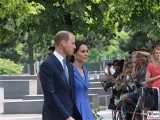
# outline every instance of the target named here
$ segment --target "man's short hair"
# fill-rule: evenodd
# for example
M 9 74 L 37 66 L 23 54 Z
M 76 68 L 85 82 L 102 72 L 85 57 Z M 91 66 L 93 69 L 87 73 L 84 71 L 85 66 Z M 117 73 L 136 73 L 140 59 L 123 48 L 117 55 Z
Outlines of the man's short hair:
M 55 46 L 51 46 L 47 49 L 50 50 L 54 51 L 55 50 Z
M 61 40 L 65 40 L 68 41 L 69 39 L 69 35 L 72 34 L 71 32 L 67 31 L 62 31 L 58 32 L 55 36 L 55 39 L 54 40 L 55 46 L 58 46 Z

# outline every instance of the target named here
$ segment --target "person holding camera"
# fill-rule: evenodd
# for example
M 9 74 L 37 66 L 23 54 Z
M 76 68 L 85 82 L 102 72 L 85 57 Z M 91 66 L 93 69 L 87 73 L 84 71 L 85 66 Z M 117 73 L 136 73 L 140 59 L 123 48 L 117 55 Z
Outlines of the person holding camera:
M 101 81 L 102 85 L 102 86 L 107 93 L 107 89 L 116 85 L 117 79 L 116 81 L 117 76 L 121 75 L 123 70 L 123 66 L 124 60 L 114 60 L 113 63 L 113 68 L 115 69 L 115 73 L 113 74 L 111 74 L 110 69 L 110 65 L 108 68 L 108 75 L 106 80 L 105 81 Z M 113 95 L 119 96 L 120 95 L 119 90 L 118 92 L 115 88 L 111 89 L 113 90 L 112 93 L 113 91 Z
M 121 95 L 119 99 L 117 101 L 116 99 L 114 104 L 117 106 L 119 105 L 119 103 L 128 98 L 131 98 L 135 100 L 136 102 L 136 97 L 133 92 L 134 92 L 134 83 L 132 77 L 132 64 L 130 59 L 130 61 L 126 60 L 124 61 L 123 72 L 123 80 L 122 77 L 117 77 L 116 81 L 117 79 L 116 89 L 120 91 L 121 89 Z M 122 83 L 123 84 L 118 84 L 119 82 L 120 80 Z
M 127 93 L 123 94 L 118 101 L 115 101 L 115 105 L 118 105 L 121 101 L 125 100 L 126 102 L 128 99 L 129 97 L 129 99 L 128 103 L 129 102 L 134 105 L 135 105 L 138 99 L 138 98 L 140 91 L 140 87 L 144 85 L 145 80 L 146 68 L 148 63 L 147 58 L 148 57 L 143 54 L 140 54 L 142 53 L 138 51 L 134 51 L 133 53 L 132 51 L 132 68 L 131 73 L 132 83 L 125 88 L 127 89 L 125 89 Z M 150 105 L 151 107 L 152 105 L 152 101 Z M 148 105 L 146 104 L 145 104 L 146 106 Z M 139 117 L 138 115 L 137 117 Z

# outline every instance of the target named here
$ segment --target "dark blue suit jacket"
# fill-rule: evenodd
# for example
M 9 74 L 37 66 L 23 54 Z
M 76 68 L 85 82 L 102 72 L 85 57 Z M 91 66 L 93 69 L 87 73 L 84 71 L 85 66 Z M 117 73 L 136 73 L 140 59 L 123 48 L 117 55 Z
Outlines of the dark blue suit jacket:
M 75 97 L 75 91 L 73 70 L 72 65 L 68 62 L 67 61 L 67 65 L 69 73 L 69 77 L 70 85 L 68 83 L 65 75 L 64 70 L 60 62 L 53 53 L 50 57 L 49 57 L 41 64 L 40 69 L 40 78 L 43 91 L 44 95 L 43 115 L 43 120 L 65 120 L 70 116 L 71 116 L 77 120 L 81 120 L 81 117 L 75 105 L 76 98 Z

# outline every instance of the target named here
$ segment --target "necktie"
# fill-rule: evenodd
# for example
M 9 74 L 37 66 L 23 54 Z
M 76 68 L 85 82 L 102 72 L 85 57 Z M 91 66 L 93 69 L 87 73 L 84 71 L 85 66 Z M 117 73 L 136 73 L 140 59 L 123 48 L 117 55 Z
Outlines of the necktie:
M 64 70 L 67 80 L 68 84 L 69 82 L 69 76 L 67 67 L 66 62 L 65 58 L 64 60 L 63 58 L 63 64 Z

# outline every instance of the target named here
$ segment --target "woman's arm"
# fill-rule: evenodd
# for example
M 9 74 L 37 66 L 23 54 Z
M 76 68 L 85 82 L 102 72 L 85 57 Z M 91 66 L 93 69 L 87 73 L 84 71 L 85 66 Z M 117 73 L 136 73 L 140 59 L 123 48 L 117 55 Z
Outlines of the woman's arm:
M 119 82 L 119 78 L 117 77 L 115 81 L 116 85 L 116 89 L 118 92 L 121 88 Z
M 152 78 L 150 78 L 151 75 L 152 74 L 147 71 L 146 72 L 146 77 L 145 78 L 147 83 L 153 82 L 154 81 L 158 79 L 160 79 L 160 75 L 156 76 Z
M 132 63 L 132 67 L 131 76 L 134 80 L 136 77 L 137 72 L 136 67 L 136 63 L 137 65 L 136 61 L 133 61 Z
M 142 51 L 138 51 L 138 53 L 148 57 L 150 56 L 150 53 L 148 52 Z
M 127 67 L 128 61 L 129 60 L 125 60 L 123 66 L 123 68 L 122 75 L 125 76 Z

